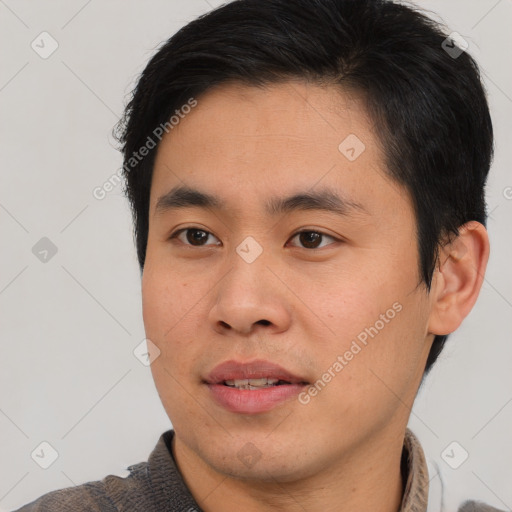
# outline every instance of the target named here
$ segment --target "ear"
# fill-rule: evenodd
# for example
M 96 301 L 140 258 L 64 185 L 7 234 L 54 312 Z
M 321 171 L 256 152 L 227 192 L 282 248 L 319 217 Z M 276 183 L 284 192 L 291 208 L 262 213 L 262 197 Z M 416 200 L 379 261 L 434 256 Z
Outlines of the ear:
M 434 273 L 430 295 L 431 303 L 431 310 L 428 327 L 428 332 L 435 335 L 442 335 L 449 334 L 456 330 L 474 306 L 482 285 L 489 256 L 489 240 L 486 228 L 480 223 L 476 221 L 470 221 L 462 226 L 459 230 L 459 236 L 440 249 L 440 261 Z

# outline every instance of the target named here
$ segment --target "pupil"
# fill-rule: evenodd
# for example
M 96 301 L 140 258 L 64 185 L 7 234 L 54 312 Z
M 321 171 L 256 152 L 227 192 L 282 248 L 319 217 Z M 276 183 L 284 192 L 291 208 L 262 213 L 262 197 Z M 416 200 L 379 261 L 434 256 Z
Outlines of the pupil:
M 304 232 L 300 234 L 301 243 L 306 247 L 309 248 L 315 248 L 318 244 L 314 243 L 320 239 L 322 235 L 320 233 L 312 232 Z
M 196 229 L 189 229 L 187 233 L 187 241 L 194 245 L 194 242 L 200 242 L 203 240 L 207 239 L 207 234 L 205 231 Z M 201 234 L 197 236 L 196 236 L 199 232 Z M 191 233 L 195 233 L 192 236 Z

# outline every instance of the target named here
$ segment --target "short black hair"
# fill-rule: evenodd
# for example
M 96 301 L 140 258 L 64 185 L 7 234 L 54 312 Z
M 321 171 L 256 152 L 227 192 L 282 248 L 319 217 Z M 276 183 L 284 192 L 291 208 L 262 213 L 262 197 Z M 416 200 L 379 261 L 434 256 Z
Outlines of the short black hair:
M 484 189 L 493 154 L 493 130 L 486 96 L 477 63 L 466 51 L 459 51 L 443 26 L 415 6 L 383 0 L 235 0 L 207 13 L 184 26 L 158 49 L 143 71 L 115 131 L 124 157 L 125 191 L 132 207 L 137 253 L 141 271 L 144 266 L 148 234 L 149 200 L 153 166 L 158 144 L 142 159 L 134 159 L 132 155 L 145 145 L 158 126 L 164 126 L 176 110 L 216 85 L 232 81 L 258 87 L 298 79 L 320 84 L 335 84 L 360 93 L 378 135 L 385 155 L 388 175 L 410 193 L 416 218 L 420 281 L 429 293 L 434 270 L 439 261 L 439 248 L 451 234 L 458 235 L 461 226 L 472 219 L 486 225 L 487 214 Z M 426 375 L 442 350 L 448 335 L 436 335 L 425 368 Z

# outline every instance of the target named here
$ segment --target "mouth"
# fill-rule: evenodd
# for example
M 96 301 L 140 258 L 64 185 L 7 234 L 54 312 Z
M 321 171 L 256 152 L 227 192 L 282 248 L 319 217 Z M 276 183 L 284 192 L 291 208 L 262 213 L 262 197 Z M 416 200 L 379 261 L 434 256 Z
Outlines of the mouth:
M 218 365 L 203 382 L 208 388 L 211 396 L 217 404 L 231 412 L 250 414 L 266 412 L 296 396 L 304 387 L 310 385 L 307 380 L 294 374 L 278 365 L 266 360 L 257 360 L 246 363 L 231 360 Z
M 273 386 L 296 384 L 309 384 L 306 379 L 298 376 L 276 364 L 266 360 L 255 360 L 244 363 L 233 360 L 229 360 L 217 365 L 204 380 L 208 384 L 224 385 L 241 389 L 262 388 Z
M 262 377 L 263 378 L 251 379 L 243 379 L 225 380 L 220 384 L 230 387 L 238 389 L 251 390 L 262 389 L 270 387 L 285 385 L 289 385 L 292 383 L 285 380 Z

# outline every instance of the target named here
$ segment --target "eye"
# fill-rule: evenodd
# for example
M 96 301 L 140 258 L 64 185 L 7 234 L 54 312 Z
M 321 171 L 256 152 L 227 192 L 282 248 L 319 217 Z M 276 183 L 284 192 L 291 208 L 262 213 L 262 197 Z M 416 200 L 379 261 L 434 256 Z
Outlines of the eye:
M 176 238 L 186 245 L 197 247 L 205 246 L 204 242 L 209 239 L 209 235 L 213 236 L 213 234 L 208 231 L 195 227 L 186 227 L 178 230 L 171 235 L 168 239 L 174 239 Z M 180 235 L 185 234 L 185 242 Z
M 178 239 L 185 245 L 196 247 L 206 246 L 206 242 L 210 235 L 216 238 L 211 232 L 195 227 L 186 227 L 178 230 L 171 235 L 168 239 Z M 290 241 L 299 236 L 300 243 L 307 249 L 317 249 L 320 247 L 320 243 L 325 237 L 335 241 L 339 240 L 320 231 L 308 230 L 302 230 L 293 235 Z M 182 235 L 185 235 L 184 239 Z
M 297 237 L 299 237 L 300 243 L 304 245 L 306 249 L 315 249 L 319 248 L 319 243 L 322 239 L 326 237 L 338 242 L 338 239 L 319 231 L 309 230 L 303 230 L 296 233 L 291 239 L 292 240 Z

